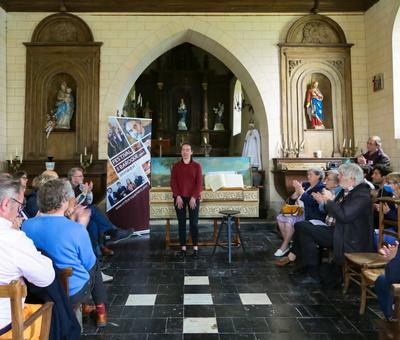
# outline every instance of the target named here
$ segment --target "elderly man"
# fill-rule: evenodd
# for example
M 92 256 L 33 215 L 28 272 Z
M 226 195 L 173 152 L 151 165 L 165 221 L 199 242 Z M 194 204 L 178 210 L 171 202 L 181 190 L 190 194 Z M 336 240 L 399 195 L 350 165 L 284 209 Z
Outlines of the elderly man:
M 317 245 L 321 247 L 333 248 L 333 262 L 337 271 L 338 275 L 340 275 L 339 267 L 343 264 L 345 252 L 363 252 L 372 251 L 372 240 L 373 236 L 371 200 L 369 187 L 364 182 L 363 170 L 357 164 L 342 164 L 339 169 L 339 184 L 343 189 L 340 194 L 335 197 L 331 192 L 326 190 L 322 193 L 316 193 L 312 196 L 320 203 L 324 202 L 327 214 L 326 225 L 314 225 L 307 221 L 299 222 L 295 224 L 295 233 L 294 240 L 298 262 L 297 275 L 293 275 L 292 278 L 296 283 L 301 284 L 320 283 L 319 270 L 319 252 Z
M 38 191 L 38 204 L 41 214 L 24 222 L 23 229 L 29 238 L 31 238 L 37 247 L 45 251 L 53 260 L 57 268 L 62 269 L 68 267 L 73 267 L 73 274 L 69 280 L 70 296 L 70 300 L 73 305 L 76 305 L 86 301 L 91 294 L 96 305 L 97 317 L 97 327 L 105 326 L 107 322 L 105 307 L 106 297 L 106 292 L 102 280 L 101 273 L 91 246 L 89 236 L 84 227 L 88 220 L 90 215 L 80 214 L 79 224 L 65 217 L 65 213 L 68 207 L 69 189 L 64 181 L 58 179 L 54 179 L 41 186 Z
M 383 152 L 382 147 L 382 143 L 380 137 L 376 136 L 370 136 L 367 142 L 367 152 L 357 157 L 357 163 L 363 167 L 367 167 L 370 175 L 366 178 L 369 180 L 371 179 L 372 170 L 375 164 L 380 164 L 387 167 L 391 166 L 390 165 L 390 158 Z
M 92 205 L 93 201 L 93 195 L 92 190 L 93 186 L 93 182 L 85 183 L 84 180 L 83 170 L 80 168 L 71 168 L 68 173 L 68 179 L 69 179 L 73 189 L 78 203 L 89 207 L 91 211 L 91 217 L 87 228 L 94 251 L 97 256 L 101 255 L 109 256 L 114 254 L 113 250 L 106 247 L 104 243 L 104 234 L 107 233 L 111 236 L 113 242 L 117 242 L 132 236 L 132 230 L 118 230 L 109 220 L 96 206 Z
M 38 252 L 33 243 L 22 231 L 12 228 L 13 222 L 19 214 L 19 210 L 23 208 L 24 192 L 22 187 L 19 181 L 15 181 L 6 176 L 0 177 L 0 240 L 0 285 L 5 285 L 14 280 L 20 280 L 24 278 L 33 284 L 38 287 L 47 287 L 54 281 L 55 275 L 51 260 Z M 8 331 L 11 327 L 11 312 L 9 299 L 0 298 L 0 335 Z M 27 316 L 30 312 L 34 312 L 35 308 L 31 305 L 25 305 L 25 311 Z M 27 338 L 32 336 L 25 333 Z

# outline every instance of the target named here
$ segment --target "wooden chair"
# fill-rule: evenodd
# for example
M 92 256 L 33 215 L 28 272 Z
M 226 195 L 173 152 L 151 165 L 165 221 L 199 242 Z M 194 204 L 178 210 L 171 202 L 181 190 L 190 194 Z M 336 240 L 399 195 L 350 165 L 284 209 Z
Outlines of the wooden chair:
M 390 321 L 386 321 L 381 319 L 376 322 L 379 333 L 379 340 L 395 340 L 400 339 L 400 284 L 392 284 L 392 290 L 394 297 L 395 301 L 394 320 Z
M 378 253 L 375 253 L 345 253 L 345 260 L 343 268 L 343 276 L 344 280 L 343 293 L 345 294 L 349 286 L 350 280 L 360 286 L 361 290 L 360 295 L 360 307 L 359 312 L 362 316 L 365 312 L 367 298 L 376 297 L 370 288 L 373 284 L 372 280 L 378 272 L 373 270 L 384 268 L 387 262 L 387 260 Z M 400 238 L 400 200 L 387 197 L 377 199 L 380 205 L 379 218 L 379 228 L 378 249 L 382 247 L 383 243 L 383 236 L 388 235 Z M 397 206 L 398 221 L 385 220 L 383 210 L 384 203 L 392 203 Z M 392 225 L 397 227 L 397 231 L 395 232 L 384 228 L 388 225 Z M 365 271 L 372 269 L 370 273 Z M 362 272 L 366 272 L 364 276 Z
M 67 268 L 60 269 L 59 275 L 60 275 L 61 282 L 66 294 L 68 298 L 69 296 L 69 277 L 71 277 L 73 272 L 73 268 L 71 267 L 65 267 Z
M 19 281 L 13 281 L 8 285 L 4 285 L 0 286 L 0 298 L 10 298 L 11 302 L 12 322 L 12 340 L 19 340 L 24 339 L 23 334 L 25 329 L 29 327 L 34 321 L 40 317 L 42 317 L 40 337 L 41 340 L 45 340 L 49 338 L 50 325 L 52 312 L 53 302 L 47 302 L 43 305 L 25 321 L 23 317 L 23 307 L 22 300 L 27 294 L 26 286 L 22 285 Z

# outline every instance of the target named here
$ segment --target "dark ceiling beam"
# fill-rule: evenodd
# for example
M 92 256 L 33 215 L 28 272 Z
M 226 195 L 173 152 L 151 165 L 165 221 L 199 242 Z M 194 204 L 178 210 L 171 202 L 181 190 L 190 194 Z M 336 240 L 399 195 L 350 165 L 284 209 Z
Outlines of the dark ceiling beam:
M 202 0 L 193 1 L 183 0 L 64 0 L 65 7 L 71 12 L 137 12 L 141 13 L 162 12 L 168 13 L 177 12 L 183 12 L 202 13 L 206 12 L 227 13 L 308 13 L 315 5 L 315 0 Z M 10 12 L 57 12 L 60 8 L 60 0 L 0 0 L 0 6 Z M 320 12 L 363 12 L 380 0 L 319 0 L 319 7 Z

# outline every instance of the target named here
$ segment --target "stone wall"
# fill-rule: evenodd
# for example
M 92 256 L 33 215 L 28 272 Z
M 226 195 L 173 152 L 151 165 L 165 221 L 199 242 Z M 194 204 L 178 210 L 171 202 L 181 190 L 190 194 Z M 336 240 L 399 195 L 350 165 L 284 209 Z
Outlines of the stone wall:
M 0 171 L 4 160 L 6 159 L 7 137 L 7 131 L 6 102 L 7 98 L 6 85 L 7 87 L 6 80 L 6 12 L 0 8 Z
M 400 144 L 399 139 L 395 140 L 395 117 L 393 89 L 393 79 L 398 83 L 399 81 L 400 72 L 397 73 L 397 77 L 393 78 L 393 67 L 399 68 L 400 58 L 400 25 L 397 19 L 397 35 L 398 39 L 393 45 L 392 40 L 395 19 L 399 14 L 400 0 L 381 0 L 366 12 L 365 18 L 366 28 L 365 33 L 366 37 L 367 59 L 367 80 L 369 135 L 379 135 L 382 139 L 384 151 L 392 158 L 392 163 L 395 170 L 400 171 Z M 375 74 L 383 73 L 384 77 L 384 89 L 373 93 L 372 81 Z M 397 105 L 400 105 L 400 92 L 396 93 L 397 101 Z M 397 115 L 400 116 L 400 108 L 396 106 Z M 393 49 L 397 50 L 397 55 L 393 56 Z
M 267 200 L 279 205 L 281 200 L 275 192 L 272 179 L 269 175 L 273 157 L 277 156 L 281 127 L 279 58 L 278 42 L 283 42 L 290 26 L 300 16 L 278 15 L 146 15 L 102 14 L 78 14 L 91 27 L 95 40 L 104 42 L 101 51 L 100 98 L 100 141 L 99 154 L 101 159 L 106 157 L 106 146 L 107 117 L 121 108 L 128 92 L 134 82 L 143 70 L 160 55 L 183 42 L 190 42 L 213 54 L 228 66 L 241 81 L 255 110 L 257 124 L 262 136 L 263 163 L 266 170 L 269 196 Z M 43 13 L 7 13 L 7 96 L 8 152 L 22 148 L 23 136 L 25 73 L 25 47 L 22 43 L 30 40 L 33 30 L 40 20 L 49 14 Z M 352 68 L 355 139 L 363 142 L 369 134 L 368 121 L 366 62 L 365 19 L 363 14 L 345 14 L 329 16 L 343 28 L 348 42 L 354 44 L 352 51 Z M 244 125 L 243 129 L 245 133 L 248 127 Z

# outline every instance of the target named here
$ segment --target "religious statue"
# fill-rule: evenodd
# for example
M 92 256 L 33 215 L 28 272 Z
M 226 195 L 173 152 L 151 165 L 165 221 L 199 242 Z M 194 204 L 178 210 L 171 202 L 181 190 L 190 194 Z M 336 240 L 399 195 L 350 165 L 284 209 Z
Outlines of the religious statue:
M 323 123 L 323 96 L 318 87 L 318 82 L 314 81 L 310 88 L 307 92 L 306 99 L 306 111 L 310 121 L 311 121 L 312 128 L 317 129 L 324 129 L 325 127 Z
M 144 109 L 143 110 L 143 117 L 146 118 L 152 118 L 152 113 L 154 112 L 150 109 L 149 102 L 147 101 Z
M 217 106 L 218 107 L 213 108 L 213 110 L 216 116 L 215 117 L 214 130 L 217 131 L 224 131 L 224 126 L 222 120 L 223 115 L 224 111 L 224 104 L 223 104 L 219 102 Z
M 255 124 L 253 118 L 249 122 L 249 129 L 246 134 L 243 147 L 242 156 L 246 157 L 250 157 L 251 166 L 260 170 L 262 169 L 261 152 L 261 137 L 259 131 L 255 128 Z
M 47 113 L 47 120 L 45 130 L 47 139 L 53 130 L 57 128 L 62 129 L 70 129 L 70 124 L 72 117 L 74 113 L 75 106 L 74 101 L 74 97 L 72 94 L 72 88 L 68 87 L 65 81 L 63 81 L 60 86 L 60 88 L 57 93 L 57 100 L 54 108 L 49 115 Z
M 180 101 L 180 103 L 178 107 L 178 116 L 179 114 L 178 129 L 180 131 L 186 131 L 187 129 L 186 121 L 187 111 L 186 105 L 183 98 L 181 98 Z

